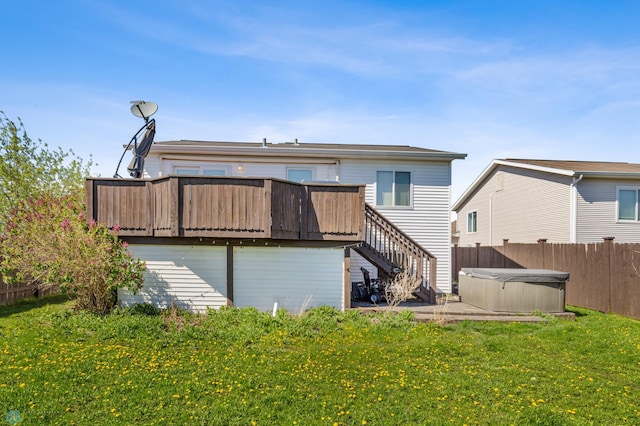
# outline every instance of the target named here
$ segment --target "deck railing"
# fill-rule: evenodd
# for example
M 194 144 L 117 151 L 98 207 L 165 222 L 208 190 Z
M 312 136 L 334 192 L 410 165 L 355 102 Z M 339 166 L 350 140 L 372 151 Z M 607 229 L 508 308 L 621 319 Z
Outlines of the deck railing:
M 282 180 L 261 178 L 186 176 L 167 176 L 169 177 L 143 180 L 92 178 L 86 180 L 87 219 L 104 223 L 110 228 L 119 227 L 121 236 L 188 237 L 239 238 L 353 241 L 361 241 L 364 234 L 364 185 L 314 184 L 300 184 Z
M 365 227 L 363 243 L 358 251 L 366 258 L 375 264 L 383 275 L 392 277 L 400 270 L 404 270 L 412 276 L 421 280 L 423 284 L 419 296 L 433 302 L 435 297 L 437 264 L 437 259 L 432 254 L 386 218 L 370 205 L 366 203 L 365 210 Z

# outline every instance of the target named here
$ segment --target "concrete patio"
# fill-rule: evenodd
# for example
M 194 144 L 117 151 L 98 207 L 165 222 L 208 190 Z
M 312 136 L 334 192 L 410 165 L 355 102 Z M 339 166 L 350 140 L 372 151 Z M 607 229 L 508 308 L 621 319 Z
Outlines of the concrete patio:
M 553 313 L 538 315 L 530 315 L 519 313 L 500 312 L 488 311 L 471 305 L 461 301 L 457 297 L 447 299 L 446 301 L 442 300 L 437 304 L 427 304 L 418 300 L 412 300 L 401 303 L 399 306 L 391 308 L 385 304 L 374 305 L 366 302 L 353 302 L 352 307 L 363 312 L 379 312 L 388 310 L 399 311 L 408 309 L 414 312 L 416 321 L 432 321 L 440 323 L 451 323 L 463 321 L 483 321 L 516 322 L 534 323 L 547 321 L 550 316 L 568 319 L 574 319 L 575 315 L 573 312 L 567 312 Z

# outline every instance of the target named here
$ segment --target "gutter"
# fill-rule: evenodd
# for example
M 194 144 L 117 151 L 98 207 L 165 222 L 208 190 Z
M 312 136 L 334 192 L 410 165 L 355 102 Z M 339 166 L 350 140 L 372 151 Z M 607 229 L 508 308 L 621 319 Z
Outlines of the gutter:
M 203 147 L 184 145 L 154 145 L 151 149 L 151 153 L 156 154 L 209 154 L 233 156 L 287 157 L 295 157 L 357 159 L 384 159 L 451 161 L 457 159 L 465 159 L 467 154 L 448 152 L 431 152 L 397 151 L 378 150 L 374 151 L 351 149 L 303 149 L 299 147 L 291 148 L 274 148 L 268 147 L 264 148 L 244 147 Z

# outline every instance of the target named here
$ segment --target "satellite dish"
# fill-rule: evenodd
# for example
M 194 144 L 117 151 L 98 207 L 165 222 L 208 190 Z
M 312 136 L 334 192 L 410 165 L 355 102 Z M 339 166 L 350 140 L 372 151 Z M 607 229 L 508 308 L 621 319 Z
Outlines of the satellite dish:
M 149 117 L 156 113 L 158 109 L 158 105 L 154 102 L 146 102 L 142 100 L 131 101 L 131 111 L 133 115 L 144 119 L 145 123 L 134 135 L 127 146 L 126 146 L 117 166 L 114 178 L 121 178 L 118 171 L 126 152 L 131 148 L 134 155 L 133 159 L 129 165 L 128 170 L 130 174 L 133 178 L 141 178 L 143 173 L 144 161 L 151 148 L 155 134 L 155 119 L 149 120 Z
M 132 104 L 131 109 L 132 114 L 137 117 L 145 119 L 145 122 L 151 116 L 156 113 L 158 109 L 158 105 L 154 102 L 146 102 L 141 100 L 139 101 L 131 101 Z

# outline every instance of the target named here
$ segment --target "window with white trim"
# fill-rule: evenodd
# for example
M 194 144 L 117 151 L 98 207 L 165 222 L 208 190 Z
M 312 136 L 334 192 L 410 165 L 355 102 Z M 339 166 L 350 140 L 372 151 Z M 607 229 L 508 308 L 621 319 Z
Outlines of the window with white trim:
M 467 214 L 467 233 L 476 233 L 477 231 L 477 211 L 472 211 Z
M 225 170 L 219 169 L 203 169 L 202 171 L 204 176 L 225 176 L 226 174 Z
M 179 175 L 198 175 L 199 173 L 199 169 L 197 168 L 193 168 L 181 167 L 179 168 L 175 168 L 175 173 Z
M 287 180 L 300 183 L 303 182 L 308 182 L 313 181 L 313 169 L 300 169 L 288 168 L 287 171 Z
M 175 166 L 174 169 L 174 173 L 180 175 L 193 175 L 216 176 L 223 176 L 227 175 L 227 171 L 223 168 L 214 168 L 207 166 L 194 167 L 184 166 Z
M 389 207 L 394 206 L 407 207 L 411 206 L 411 173 L 403 171 L 378 171 L 376 182 L 376 205 L 379 206 Z
M 640 221 L 638 204 L 640 197 L 640 187 L 617 187 L 617 221 L 632 221 L 636 222 Z

